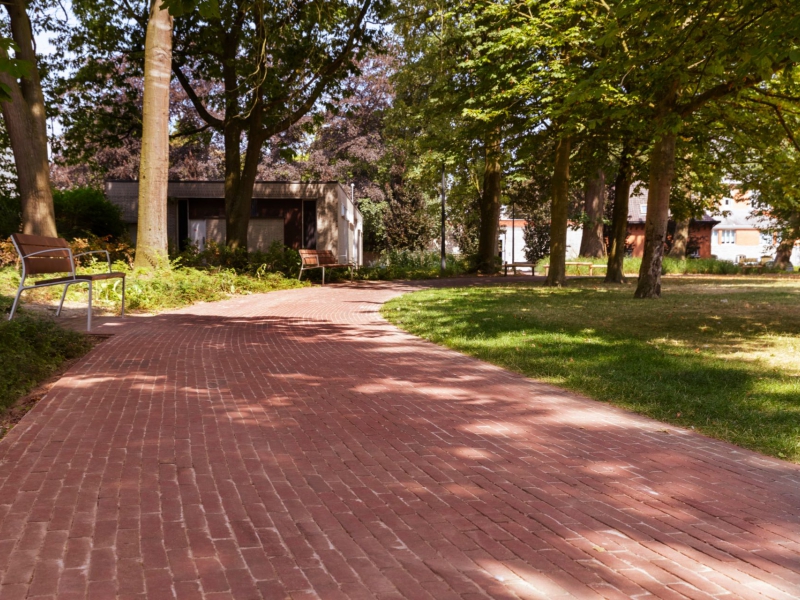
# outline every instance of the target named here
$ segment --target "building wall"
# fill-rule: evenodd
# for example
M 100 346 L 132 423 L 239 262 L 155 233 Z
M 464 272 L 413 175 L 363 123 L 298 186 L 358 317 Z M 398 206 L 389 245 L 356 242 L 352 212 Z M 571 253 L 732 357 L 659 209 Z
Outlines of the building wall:
M 516 220 L 508 219 L 501 219 L 499 223 L 500 227 L 499 237 L 501 244 L 500 256 L 503 263 L 522 262 L 526 262 L 524 233 L 525 221 L 520 219 Z M 567 260 L 572 260 L 579 256 L 580 245 L 582 236 L 582 226 L 576 229 L 569 227 L 567 231 L 567 243 L 566 256 Z M 513 242 L 513 258 L 512 255 L 512 240 Z
M 316 200 L 317 222 L 316 249 L 332 251 L 337 256 L 345 256 L 358 260 L 361 256 L 360 246 L 363 235 L 363 220 L 344 189 L 338 182 L 256 182 L 253 192 L 253 199 Z M 170 182 L 168 189 L 170 204 L 168 212 L 168 233 L 171 244 L 178 245 L 178 199 L 199 200 L 206 199 L 218 201 L 224 199 L 224 183 L 220 181 L 207 182 Z M 138 217 L 138 181 L 110 181 L 105 184 L 106 197 L 122 209 L 123 219 L 128 225 L 133 241 Z M 221 214 L 209 214 L 202 217 L 210 220 L 224 217 L 224 203 Z M 346 212 L 342 213 L 341 205 L 345 204 Z M 217 231 L 216 224 L 211 224 L 212 230 Z
M 632 257 L 643 257 L 645 231 L 645 227 L 644 223 L 630 223 L 628 226 L 628 236 L 626 239 L 626 246 L 632 246 Z
M 699 223 L 697 224 L 692 224 L 689 231 L 690 241 L 698 245 L 699 247 L 699 258 L 709 258 L 712 253 L 712 239 L 713 235 L 711 223 Z
M 699 246 L 699 258 L 709 258 L 712 253 L 712 236 L 711 223 L 697 222 L 692 222 L 690 225 L 689 234 L 690 240 Z M 632 257 L 643 257 L 645 236 L 645 223 L 628 223 L 628 236 L 626 239 L 626 245 L 633 245 Z

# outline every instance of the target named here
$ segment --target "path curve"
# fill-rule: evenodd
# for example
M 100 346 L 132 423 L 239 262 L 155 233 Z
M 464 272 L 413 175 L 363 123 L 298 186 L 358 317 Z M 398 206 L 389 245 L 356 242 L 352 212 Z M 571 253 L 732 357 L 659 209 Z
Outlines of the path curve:
M 383 302 L 415 287 L 401 284 L 361 284 L 285 291 L 199 305 L 154 317 L 113 321 L 99 328 L 116 334 L 69 371 L 0 444 L 0 598 L 294 599 L 429 598 L 796 598 L 800 595 L 800 468 L 624 412 L 530 380 L 415 338 L 386 323 L 377 312 Z

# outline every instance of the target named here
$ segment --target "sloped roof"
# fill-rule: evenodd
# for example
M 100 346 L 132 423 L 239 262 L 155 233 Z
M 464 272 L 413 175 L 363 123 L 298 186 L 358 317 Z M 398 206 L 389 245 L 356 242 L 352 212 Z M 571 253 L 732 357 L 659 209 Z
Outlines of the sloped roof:
M 629 201 L 628 222 L 633 223 L 644 223 L 646 219 L 648 195 L 648 190 L 642 186 L 637 192 L 636 183 L 632 187 L 632 192 Z M 701 218 L 697 219 L 692 219 L 693 222 L 714 223 L 719 223 L 719 220 L 707 212 L 704 212 Z

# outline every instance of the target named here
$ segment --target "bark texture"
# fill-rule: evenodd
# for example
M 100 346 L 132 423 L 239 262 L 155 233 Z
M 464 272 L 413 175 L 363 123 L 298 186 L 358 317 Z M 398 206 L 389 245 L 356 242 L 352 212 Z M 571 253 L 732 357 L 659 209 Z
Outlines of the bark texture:
M 635 298 L 659 298 L 661 294 L 661 273 L 665 242 L 669 217 L 669 201 L 671 185 L 674 173 L 676 134 L 667 133 L 657 140 L 652 149 L 650 160 L 650 174 L 645 231 L 644 249 Z
M 555 150 L 555 160 L 552 186 L 551 209 L 550 252 L 550 263 L 547 281 L 548 286 L 562 286 L 565 281 L 565 271 L 569 200 L 568 196 L 571 141 L 569 135 L 558 140 Z
M 682 259 L 686 257 L 689 235 L 689 231 L 690 219 L 687 219 L 676 222 L 672 246 L 668 255 L 672 258 L 678 259 Z
M 791 265 L 791 255 L 794 247 L 797 241 L 794 237 L 784 237 L 779 244 L 776 253 L 774 261 L 774 266 L 784 270 Z
M 53 237 L 57 236 L 50 182 L 45 106 L 34 48 L 32 29 L 26 10 L 27 2 L 23 0 L 10 0 L 1 3 L 9 14 L 9 22 L 12 38 L 19 49 L 16 58 L 27 62 L 28 68 L 24 76 L 17 80 L 7 73 L 0 74 L 0 79 L 10 90 L 10 100 L 0 103 L 15 162 L 21 199 L 23 233 Z M 0 50 L 1 58 L 6 58 L 4 51 Z
M 595 177 L 587 180 L 584 199 L 586 219 L 584 223 L 580 249 L 580 255 L 585 257 L 602 258 L 607 254 L 604 239 L 604 224 L 603 220 L 605 208 L 605 173 L 599 169 Z
M 625 283 L 624 269 L 625 247 L 627 236 L 629 201 L 632 176 L 630 161 L 631 152 L 629 148 L 624 147 L 615 181 L 615 193 L 612 220 L 612 229 L 609 250 L 606 276 L 605 281 L 609 283 Z
M 139 178 L 138 223 L 135 265 L 139 267 L 156 267 L 164 264 L 168 256 L 167 205 L 169 158 L 169 99 L 172 57 L 172 34 L 173 20 L 167 9 L 160 9 L 160 0 L 153 0 L 146 32 L 143 107 L 143 126 Z
M 501 159 L 500 134 L 499 130 L 493 130 L 487 137 L 485 145 L 485 165 L 483 191 L 480 204 L 480 228 L 478 258 L 478 267 L 481 272 L 491 273 L 497 271 L 498 265 L 498 239 L 500 208 L 501 178 Z

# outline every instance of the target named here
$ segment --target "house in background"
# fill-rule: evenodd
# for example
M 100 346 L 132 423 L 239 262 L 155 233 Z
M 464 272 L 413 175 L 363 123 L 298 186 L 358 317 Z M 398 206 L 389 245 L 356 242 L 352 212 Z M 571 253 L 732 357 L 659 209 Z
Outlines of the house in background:
M 645 227 L 648 194 L 645 188 L 637 193 L 632 193 L 629 201 L 628 224 L 628 236 L 626 240 L 626 246 L 633 257 L 642 257 L 644 249 Z M 713 253 L 712 246 L 713 230 L 720 222 L 707 213 L 701 219 L 691 219 L 689 227 L 689 240 L 687 248 L 687 254 L 692 257 L 699 258 L 710 258 Z
M 294 249 L 330 250 L 341 261 L 353 262 L 359 265 L 363 263 L 363 217 L 345 188 L 339 182 L 255 182 L 248 233 L 248 251 L 266 251 L 275 241 Z M 209 240 L 221 245 L 226 241 L 225 220 L 224 181 L 170 181 L 168 185 L 168 235 L 171 246 L 183 249 L 189 240 L 202 250 Z M 138 215 L 138 181 L 108 181 L 105 185 L 105 194 L 108 200 L 120 207 L 131 237 L 135 243 Z
M 503 264 L 516 262 L 521 263 L 528 262 L 525 253 L 524 228 L 528 222 L 521 218 L 514 219 L 504 210 L 500 217 L 499 226 L 498 252 Z M 568 261 L 577 258 L 580 248 L 582 233 L 582 227 L 574 228 L 571 224 L 567 231 L 567 246 L 566 255 Z
M 776 247 L 772 234 L 762 230 L 768 229 L 770 224 L 766 218 L 754 214 L 752 203 L 748 194 L 741 194 L 733 191 L 731 196 L 723 199 L 719 207 L 719 223 L 714 229 L 712 236 L 712 254 L 722 260 L 726 260 L 738 263 L 744 260 L 754 261 L 766 257 L 773 258 L 776 252 Z M 791 259 L 796 266 L 800 258 L 800 249 L 796 247 Z

